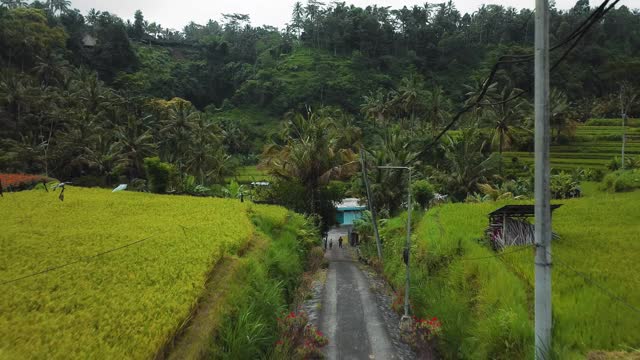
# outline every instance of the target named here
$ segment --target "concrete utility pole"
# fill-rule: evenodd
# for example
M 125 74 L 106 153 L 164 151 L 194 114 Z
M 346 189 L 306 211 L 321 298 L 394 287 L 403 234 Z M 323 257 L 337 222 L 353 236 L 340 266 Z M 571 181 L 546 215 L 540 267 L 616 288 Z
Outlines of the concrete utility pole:
M 382 256 L 381 243 L 377 225 L 377 219 L 373 203 L 373 199 L 371 195 L 370 189 L 367 172 L 366 162 L 364 148 L 360 147 L 360 155 L 363 178 L 365 185 L 367 196 L 367 201 L 371 215 L 372 219 L 372 225 L 374 230 L 374 234 L 376 239 L 377 250 L 379 259 L 381 262 L 383 261 Z
M 551 244 L 550 175 L 550 167 L 549 84 L 549 5 L 548 0 L 536 0 L 535 21 L 535 241 L 536 245 L 535 272 L 535 356 L 537 360 L 547 360 L 551 352 L 552 314 L 551 289 Z
M 626 116 L 627 116 L 625 112 L 623 112 L 622 117 L 622 126 L 623 130 L 622 137 L 621 159 L 621 169 L 623 169 L 624 171 L 625 165 L 625 153 L 626 133 L 626 129 L 625 124 Z
M 410 281 L 410 261 L 411 233 L 411 216 L 412 210 L 411 193 L 412 167 L 396 166 L 378 166 L 379 169 L 395 169 L 408 170 L 407 200 L 408 211 L 405 247 L 403 253 L 403 257 L 406 267 L 406 282 L 405 287 L 404 310 L 404 320 L 409 319 L 409 303 Z

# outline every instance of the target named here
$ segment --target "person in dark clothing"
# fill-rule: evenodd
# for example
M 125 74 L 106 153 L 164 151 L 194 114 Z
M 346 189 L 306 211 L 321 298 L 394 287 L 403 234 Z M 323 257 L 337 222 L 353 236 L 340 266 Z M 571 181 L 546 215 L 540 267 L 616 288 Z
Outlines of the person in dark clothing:
M 338 240 L 339 246 L 339 248 L 342 248 L 343 238 L 341 237 L 340 236 Z
M 332 240 L 330 240 L 329 243 L 329 249 L 332 249 Z

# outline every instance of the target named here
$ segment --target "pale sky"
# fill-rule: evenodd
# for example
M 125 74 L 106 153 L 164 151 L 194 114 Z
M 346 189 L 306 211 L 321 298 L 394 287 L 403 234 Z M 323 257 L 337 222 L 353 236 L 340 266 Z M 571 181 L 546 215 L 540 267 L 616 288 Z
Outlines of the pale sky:
M 169 0 L 72 0 L 72 8 L 78 8 L 85 16 L 89 9 L 93 8 L 103 11 L 108 11 L 119 16 L 124 19 L 132 19 L 135 11 L 139 9 L 143 12 L 146 21 L 158 23 L 165 27 L 180 30 L 191 21 L 201 24 L 206 23 L 209 19 L 220 20 L 222 13 L 236 13 L 249 14 L 253 26 L 270 25 L 280 28 L 290 21 L 293 5 L 297 0 L 183 0 L 179 1 Z M 482 3 L 491 3 L 514 7 L 518 9 L 526 7 L 533 8 L 536 0 L 454 0 L 457 9 L 462 13 L 475 11 Z M 404 0 L 345 0 L 346 3 L 362 7 L 375 4 L 395 8 L 409 7 L 417 4 L 422 5 L 426 1 Z M 561 9 L 571 8 L 577 0 L 556 0 L 556 8 Z M 620 3 L 629 6 L 637 0 L 624 0 Z M 599 4 L 600 0 L 591 0 L 591 5 Z M 446 0 L 431 0 L 430 3 L 444 2 Z M 301 0 L 302 4 L 306 4 L 306 0 Z M 327 0 L 322 2 L 329 3 L 332 1 Z

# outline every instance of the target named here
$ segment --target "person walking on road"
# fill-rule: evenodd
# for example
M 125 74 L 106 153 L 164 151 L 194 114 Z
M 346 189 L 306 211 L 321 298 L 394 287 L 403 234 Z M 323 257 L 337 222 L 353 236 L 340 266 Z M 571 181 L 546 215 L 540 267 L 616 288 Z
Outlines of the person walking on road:
M 339 248 L 342 248 L 343 238 L 341 237 L 340 236 L 338 240 L 339 246 Z

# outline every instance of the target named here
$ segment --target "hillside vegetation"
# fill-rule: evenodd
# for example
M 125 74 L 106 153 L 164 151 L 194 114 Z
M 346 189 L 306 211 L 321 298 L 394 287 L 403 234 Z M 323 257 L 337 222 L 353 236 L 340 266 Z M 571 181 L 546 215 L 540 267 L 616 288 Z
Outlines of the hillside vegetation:
M 230 200 L 155 195 L 67 187 L 64 203 L 54 194 L 38 190 L 7 194 L 0 200 L 0 245 L 0 275 L 2 290 L 0 297 L 0 358 L 44 357 L 51 358 L 149 358 L 166 349 L 186 323 L 201 299 L 215 295 L 217 300 L 213 303 L 207 333 L 196 336 L 188 350 L 207 353 L 216 347 L 218 356 L 241 350 L 252 357 L 270 349 L 275 338 L 275 318 L 287 305 L 302 269 L 303 244 L 299 242 L 296 233 L 306 226 L 300 217 L 289 215 L 284 208 L 255 205 Z M 264 323 L 260 340 L 235 340 L 235 348 L 224 334 L 233 331 L 238 315 L 248 312 L 246 321 Z
M 442 320 L 444 331 L 439 347 L 445 358 L 496 359 L 524 359 L 533 357 L 534 249 L 507 248 L 502 256 L 497 256 L 484 241 L 484 230 L 488 225 L 488 213 L 505 204 L 501 202 L 486 202 L 477 204 L 447 204 L 433 208 L 414 224 L 411 301 L 414 312 L 420 316 L 436 316 Z M 640 270 L 634 256 L 640 251 L 637 235 L 640 231 L 637 215 L 640 211 L 640 191 L 613 194 L 600 192 L 595 184 L 587 184 L 584 198 L 563 201 L 563 206 L 553 213 L 554 231 L 561 237 L 553 241 L 553 312 L 554 326 L 553 339 L 554 353 L 561 359 L 583 359 L 591 350 L 628 351 L 640 347 L 637 314 L 622 302 L 640 309 Z M 397 289 L 404 289 L 404 265 L 401 260 L 406 216 L 389 220 L 384 228 L 384 272 Z M 613 300 L 612 296 L 619 297 L 620 301 Z

